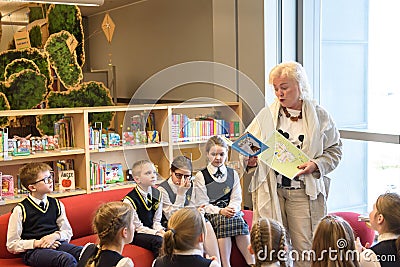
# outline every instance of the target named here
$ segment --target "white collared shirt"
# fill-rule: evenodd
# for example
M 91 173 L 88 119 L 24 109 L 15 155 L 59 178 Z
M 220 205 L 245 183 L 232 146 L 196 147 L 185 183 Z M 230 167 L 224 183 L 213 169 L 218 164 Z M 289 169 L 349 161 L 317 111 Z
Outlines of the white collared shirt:
M 21 253 L 34 248 L 34 239 L 26 240 L 21 239 L 21 235 L 23 230 L 23 218 L 22 209 L 18 204 L 13 210 L 9 219 L 8 229 L 7 234 L 7 244 L 6 244 L 8 251 L 14 254 Z M 56 231 L 60 236 L 59 241 L 65 241 L 69 242 L 73 234 L 72 229 L 68 220 L 65 212 L 65 208 L 62 202 L 60 200 L 60 210 L 61 214 L 57 217 L 56 223 L 60 231 Z M 47 205 L 48 200 L 46 196 L 42 200 L 35 198 L 29 194 L 28 197 L 38 205 L 42 201 Z

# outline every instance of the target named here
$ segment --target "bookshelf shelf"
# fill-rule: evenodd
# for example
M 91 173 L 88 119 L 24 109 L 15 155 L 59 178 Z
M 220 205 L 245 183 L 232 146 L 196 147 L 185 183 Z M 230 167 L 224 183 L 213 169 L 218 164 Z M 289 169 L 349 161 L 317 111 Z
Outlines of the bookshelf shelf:
M 143 144 L 128 146 L 120 146 L 105 148 L 102 150 L 96 149 L 90 150 L 90 152 L 91 154 L 96 153 L 100 153 L 111 152 L 129 150 L 144 149 L 148 149 L 162 147 L 166 147 L 168 146 L 168 142 L 160 142 L 162 143 L 147 144 Z
M 67 156 L 74 155 L 85 154 L 85 150 L 80 148 L 71 148 L 73 149 L 64 150 L 60 150 L 49 152 L 42 152 L 25 156 L 10 156 L 7 158 L 3 158 L 5 157 L 0 158 L 0 166 L 15 165 L 16 163 L 19 164 L 24 164 L 28 162 L 37 161 L 36 159 L 38 159 L 45 160 L 54 158 Z
M 78 189 L 74 189 L 76 190 L 62 192 L 58 191 L 54 191 L 53 193 L 49 194 L 49 196 L 58 198 L 62 197 L 73 196 L 77 195 L 86 194 L 87 192 L 86 190 Z M 5 200 L 5 205 L 18 203 L 24 199 L 27 195 L 28 194 L 16 194 L 16 195 L 10 198 L 11 197 L 5 197 L 4 202 Z
M 134 183 L 124 178 L 125 182 L 121 183 L 101 184 L 105 187 L 93 189 L 93 179 L 91 185 L 91 169 L 92 163 L 102 162 L 108 164 L 118 164 L 122 166 L 123 176 L 125 176 L 125 171 L 130 168 L 135 161 L 142 159 L 148 159 L 156 164 L 161 180 L 169 177 L 169 171 L 170 163 L 176 155 L 194 155 L 193 159 L 204 157 L 199 151 L 200 145 L 205 143 L 207 139 L 197 141 L 183 142 L 176 142 L 172 134 L 177 129 L 173 129 L 172 114 L 183 114 L 193 120 L 197 120 L 199 116 L 207 117 L 207 121 L 211 117 L 228 121 L 241 121 L 242 111 L 241 103 L 237 102 L 224 103 L 220 102 L 189 102 L 179 104 L 141 105 L 128 105 L 100 107 L 87 107 L 47 109 L 20 110 L 0 111 L 0 117 L 9 116 L 13 117 L 60 114 L 73 118 L 73 135 L 76 147 L 72 148 L 38 153 L 27 156 L 13 156 L 5 159 L 0 156 L 0 173 L 13 175 L 14 179 L 14 188 L 17 188 L 17 175 L 20 168 L 28 162 L 56 162 L 62 160 L 73 160 L 73 166 L 75 173 L 75 187 L 80 189 L 68 191 L 51 193 L 55 197 L 63 197 L 132 187 Z M 89 141 L 89 116 L 93 113 L 100 113 L 103 112 L 114 112 L 115 116 L 111 124 L 111 128 L 122 137 L 124 133 L 129 130 L 135 116 L 146 114 L 152 114 L 154 130 L 159 134 L 159 143 L 139 144 L 135 145 L 110 147 L 100 150 L 91 148 Z M 8 196 L 0 205 L 0 214 L 10 211 L 25 195 L 16 195 L 12 198 Z M 205 160 L 196 160 L 203 164 Z

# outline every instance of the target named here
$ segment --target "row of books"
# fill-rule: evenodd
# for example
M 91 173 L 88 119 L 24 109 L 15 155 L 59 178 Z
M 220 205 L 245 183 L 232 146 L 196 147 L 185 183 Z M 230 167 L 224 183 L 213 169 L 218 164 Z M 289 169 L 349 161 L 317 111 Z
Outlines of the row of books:
M 121 163 L 114 163 L 108 164 L 104 161 L 95 162 L 90 160 L 90 185 L 92 190 L 95 189 L 104 188 L 108 184 L 116 183 L 124 181 L 124 177 Z
M 155 120 L 154 113 L 152 112 L 142 112 L 139 114 L 135 115 L 131 117 L 131 122 L 130 129 L 127 129 L 133 132 L 140 131 L 151 131 L 155 130 L 156 125 L 155 124 Z
M 212 136 L 217 135 L 222 135 L 228 138 L 235 138 L 240 136 L 240 125 L 239 121 L 229 121 L 221 119 L 216 119 L 207 117 L 205 118 L 202 117 L 198 118 L 190 118 L 184 114 L 172 114 L 172 124 L 171 128 L 172 132 L 172 142 L 189 142 L 206 140 Z
M 63 118 L 58 121 L 54 124 L 54 136 L 58 136 L 58 144 L 60 148 L 62 148 L 75 147 L 74 136 L 74 131 L 73 118 L 69 116 L 64 116 Z

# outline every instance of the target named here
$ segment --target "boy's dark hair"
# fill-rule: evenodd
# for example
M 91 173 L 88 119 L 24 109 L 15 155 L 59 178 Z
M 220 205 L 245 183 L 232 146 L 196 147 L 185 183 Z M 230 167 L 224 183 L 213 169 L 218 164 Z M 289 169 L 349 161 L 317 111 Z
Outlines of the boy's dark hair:
M 36 182 L 39 173 L 42 172 L 47 171 L 51 171 L 52 169 L 48 164 L 39 162 L 34 162 L 36 163 L 29 163 L 25 165 L 19 170 L 19 174 L 21 183 L 26 189 L 30 191 L 29 186 L 30 185 Z
M 174 171 L 178 169 L 184 170 L 188 170 L 192 172 L 192 163 L 190 159 L 184 156 L 177 156 L 173 161 L 171 164 L 171 168 L 170 168 L 172 172 L 176 172 Z

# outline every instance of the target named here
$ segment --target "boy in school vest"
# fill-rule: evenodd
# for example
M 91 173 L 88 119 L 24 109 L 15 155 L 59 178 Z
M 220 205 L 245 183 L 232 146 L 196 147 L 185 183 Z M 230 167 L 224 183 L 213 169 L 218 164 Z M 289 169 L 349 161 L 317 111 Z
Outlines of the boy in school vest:
M 25 264 L 31 266 L 59 266 L 72 267 L 76 266 L 82 247 L 76 246 L 68 243 L 72 236 L 72 229 L 66 216 L 64 206 L 59 200 L 47 196 L 53 189 L 53 179 L 50 166 L 44 163 L 30 163 L 21 168 L 20 173 L 21 184 L 30 191 L 29 195 L 14 208 L 9 220 L 6 245 L 9 252 L 16 254 L 21 254 Z
M 146 159 L 135 162 L 132 168 L 132 174 L 137 185 L 124 197 L 123 202 L 130 204 L 134 210 L 134 214 L 133 218 L 135 227 L 135 235 L 132 244 L 145 248 L 153 252 L 154 256 L 157 257 L 162 244 L 162 237 L 164 234 L 164 229 L 161 224 L 162 212 L 162 203 L 160 191 L 154 187 L 157 180 L 157 173 L 154 164 Z

